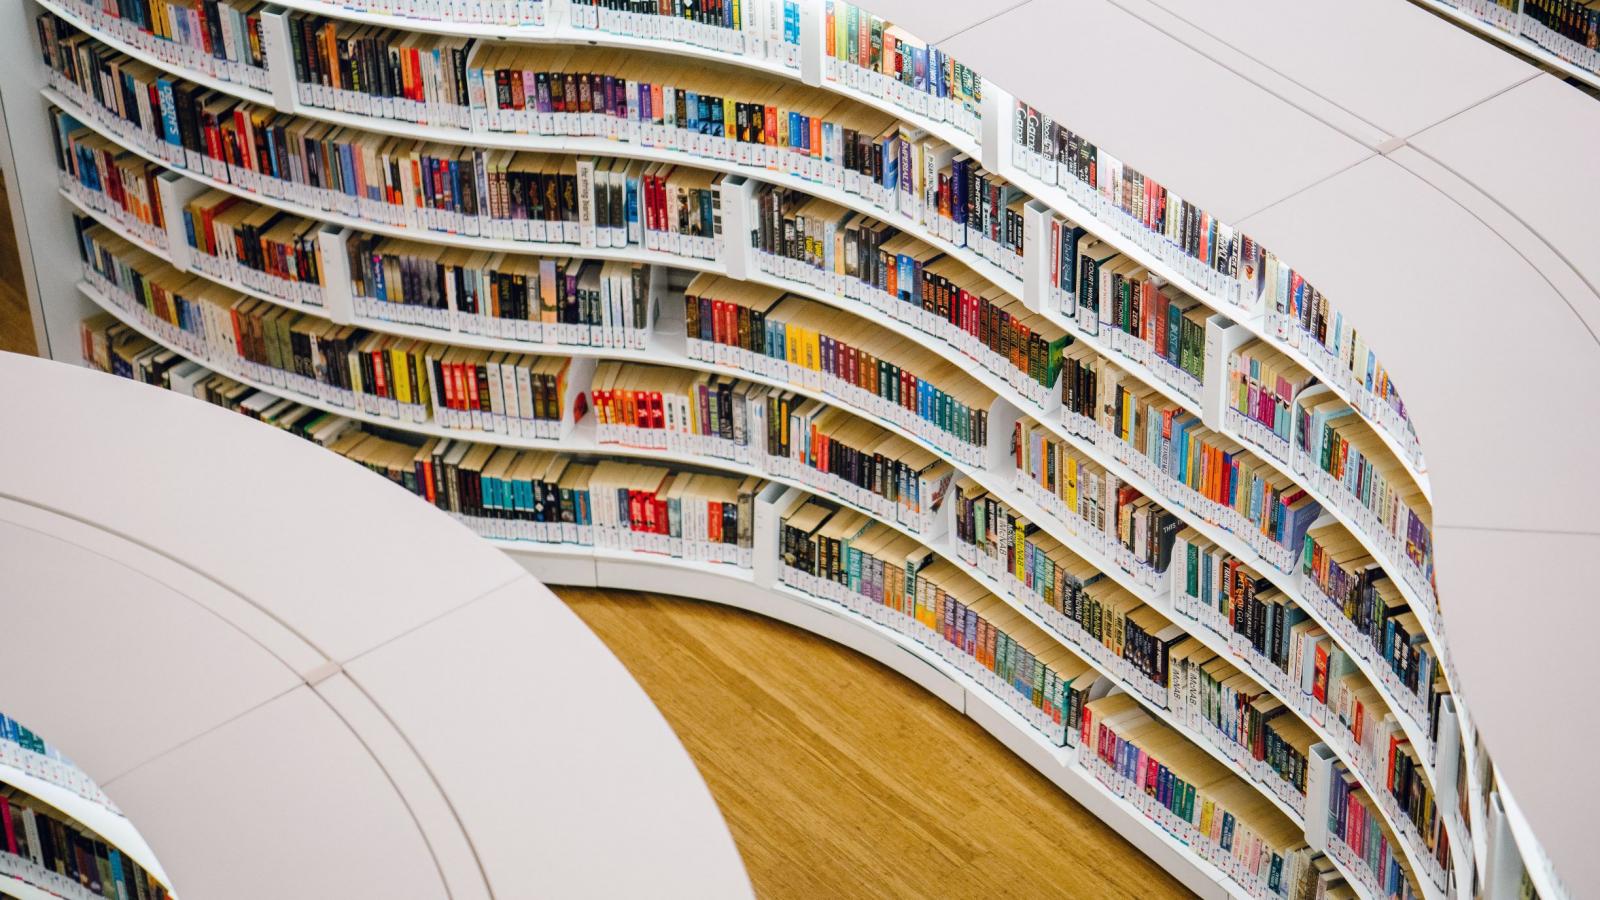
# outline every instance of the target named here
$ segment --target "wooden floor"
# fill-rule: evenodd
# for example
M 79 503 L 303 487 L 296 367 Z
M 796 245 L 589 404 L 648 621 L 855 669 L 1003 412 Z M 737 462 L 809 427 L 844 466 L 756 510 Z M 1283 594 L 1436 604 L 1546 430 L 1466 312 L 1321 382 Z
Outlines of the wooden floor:
M 1156 898 L 1189 896 L 1183 887 L 968 719 L 888 668 L 819 637 L 759 616 L 707 603 L 619 591 L 559 588 L 559 594 L 613 650 L 664 713 L 697 763 L 731 828 L 759 896 L 772 898 L 897 897 Z
M 5 194 L 4 179 L 0 176 L 0 350 L 33 355 L 37 352 L 28 300 L 24 289 L 8 199 Z

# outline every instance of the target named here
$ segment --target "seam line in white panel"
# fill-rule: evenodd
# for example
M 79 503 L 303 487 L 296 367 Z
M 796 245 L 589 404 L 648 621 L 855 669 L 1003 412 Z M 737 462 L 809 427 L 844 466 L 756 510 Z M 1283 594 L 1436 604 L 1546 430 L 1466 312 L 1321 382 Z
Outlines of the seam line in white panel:
M 457 612 L 524 578 L 537 582 L 529 573 L 522 572 L 472 597 L 385 639 L 378 643 L 357 652 L 345 660 L 338 661 L 342 667 L 346 667 L 368 655 L 394 642 Z
M 262 613 L 296 639 L 325 659 L 330 658 L 325 651 L 274 613 L 228 583 L 161 549 L 138 538 L 76 514 L 9 493 L 0 492 L 0 497 L 70 520 L 115 537 L 167 560 L 228 592 Z M 171 584 L 152 578 L 216 617 L 247 638 L 300 678 L 301 674 L 296 667 L 254 636 L 245 628 Z M 81 548 L 121 565 L 127 564 L 90 548 Z M 147 573 L 140 572 L 147 577 L 152 577 Z
M 369 692 L 352 673 L 344 672 L 345 678 L 376 711 L 393 730 L 438 792 L 468 847 L 486 892 L 493 897 L 492 886 L 477 849 L 458 811 L 431 768 L 410 739 L 373 695 Z M 319 699 L 340 719 L 356 738 L 391 785 L 412 819 L 432 858 L 447 896 L 453 896 L 449 880 L 439 859 L 428 831 L 423 825 L 403 790 L 380 758 L 353 723 L 346 719 L 336 706 L 319 695 Z
M 1021 1 L 967 25 L 950 34 L 937 39 L 925 38 L 930 44 L 937 45 L 953 39 L 977 27 L 999 18 L 1030 4 L 1034 0 L 1021 0 Z
M 1600 347 L 1600 338 L 1584 315 L 1539 266 L 1474 210 L 1428 179 L 1426 175 L 1396 159 L 1394 161 L 1411 174 L 1446 198 L 1481 224 L 1520 258 L 1545 282 L 1571 312 L 1594 343 Z M 1569 268 L 1572 272 L 1595 296 L 1600 297 L 1600 291 L 1568 257 L 1518 213 L 1475 184 L 1464 175 L 1438 158 L 1413 144 L 1407 144 L 1409 148 L 1458 179 L 1520 224 Z
M 123 778 L 133 774 L 150 765 L 270 704 L 280 700 L 297 690 L 312 690 L 308 686 L 302 682 L 292 685 L 283 691 L 266 698 L 259 703 L 230 716 L 195 734 L 152 755 L 148 758 L 113 776 L 100 783 L 102 788 L 109 792 Z M 139 823 L 133 822 L 136 828 Z
M 1165 28 L 1118 0 L 1105 0 L 1111 5 L 1188 48 L 1214 64 L 1256 86 L 1280 100 L 1364 146 L 1370 146 L 1368 140 L 1351 132 L 1337 123 L 1329 120 L 1268 85 L 1261 82 Z M 1163 11 L 1223 45 L 1237 52 L 1266 70 L 1365 124 L 1380 134 L 1389 134 L 1388 130 L 1286 73 L 1253 56 L 1245 50 L 1172 10 L 1161 7 Z

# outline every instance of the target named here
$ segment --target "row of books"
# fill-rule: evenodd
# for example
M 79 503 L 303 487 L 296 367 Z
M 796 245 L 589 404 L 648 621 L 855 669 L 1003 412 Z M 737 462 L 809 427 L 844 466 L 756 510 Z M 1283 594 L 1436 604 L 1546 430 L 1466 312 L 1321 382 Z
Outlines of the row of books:
M 0 765 L 5 765 L 31 776 L 65 789 L 114 812 L 118 811 L 116 806 L 93 779 L 86 774 L 57 748 L 13 718 L 0 713 Z
M 1001 590 L 1043 619 L 1058 636 L 1101 665 L 1120 676 L 1157 708 L 1167 708 L 1168 650 L 1184 636 L 1163 617 L 1038 526 L 1012 512 L 1006 504 L 966 478 L 957 480 L 954 543 L 958 557 L 1001 585 Z
M 1283 573 L 1295 572 L 1304 532 L 1322 511 L 1314 499 L 1301 487 L 1232 438 L 1204 426 L 1200 417 L 1174 402 L 1151 385 L 1137 381 L 1106 359 L 1069 354 L 1063 381 L 1062 427 L 1070 434 L 1096 446 L 1195 515 L 1236 535 Z
M 1526 37 L 1562 60 L 1591 72 L 1600 73 L 1600 11 L 1593 3 L 1582 0 L 1526 0 L 1522 3 L 1491 0 L 1451 0 L 1450 4 L 1510 34 Z
M 1022 496 L 1040 506 L 1054 521 L 1033 524 L 1063 531 L 1089 544 L 1139 585 L 1154 591 L 1169 563 L 1173 536 L 1179 526 L 1178 519 L 1166 508 L 1064 441 L 1056 440 L 1024 419 L 1014 425 L 1011 440 L 1014 485 Z
M 1247 235 L 1216 219 L 1159 182 L 1125 164 L 1102 148 L 1019 99 L 1014 106 L 1013 163 L 1032 176 L 1063 189 L 1072 200 L 1213 295 L 1239 303 L 1244 294 L 1241 279 L 1250 280 L 1259 248 Z
M 765 484 L 756 476 L 738 477 L 611 460 L 586 461 L 557 451 L 516 450 L 454 439 L 429 438 L 422 446 L 352 430 L 331 444 L 329 448 L 396 482 L 464 522 L 481 535 L 502 540 L 524 540 L 665 555 L 675 558 L 749 568 L 752 563 L 755 496 Z
M 1103 698 L 1086 704 L 1078 758 L 1100 781 L 1180 840 L 1199 856 L 1222 870 L 1252 897 L 1282 897 L 1297 892 L 1297 886 L 1311 876 L 1313 852 L 1305 843 L 1302 830 L 1238 775 L 1123 695 Z
M 458 248 L 403 239 L 351 234 L 346 242 L 355 312 L 359 316 L 539 344 L 645 350 L 661 305 L 652 290 L 652 268 L 647 264 L 544 257 Z
M 1045 620 L 1055 634 L 1106 670 L 1115 673 L 1153 709 L 1166 710 L 1198 740 L 1207 741 L 1289 807 L 1304 813 L 1308 746 L 1317 741 L 1310 728 L 1264 688 L 1129 592 L 1039 527 L 1013 512 L 1003 501 L 964 480 L 957 483 L 954 542 L 960 559 L 1002 584 L 1002 591 Z M 1146 508 L 1123 517 L 1134 545 L 1159 540 L 1136 523 Z
M 564 155 L 450 147 L 372 134 L 298 118 L 174 80 L 159 70 L 107 49 L 80 34 L 69 34 L 44 46 L 51 85 L 76 102 L 90 118 L 125 142 L 176 167 L 264 196 L 391 226 L 477 237 L 594 246 L 628 246 L 710 260 L 721 254 L 717 174 L 658 163 L 582 160 L 594 166 L 595 177 L 580 191 L 580 161 Z
M 262 204 L 258 204 L 219 189 L 208 189 L 196 195 L 182 206 L 185 239 L 190 250 L 190 263 L 200 272 L 216 280 L 241 285 L 291 303 L 325 306 L 320 240 L 324 223 Z
M 979 135 L 981 124 L 982 76 L 937 48 L 864 9 L 841 0 L 826 0 L 823 7 L 824 77 L 896 104 L 919 115 L 949 123 L 974 139 Z
M 1330 855 L 1344 865 L 1346 871 L 1353 873 L 1357 885 L 1373 896 L 1415 898 L 1420 896 L 1416 879 L 1393 832 L 1367 792 L 1344 766 L 1335 762 L 1330 780 L 1327 848 Z
M 269 89 L 262 21 L 263 10 L 269 5 L 258 0 L 119 0 L 110 3 L 93 0 L 58 0 L 62 6 L 95 28 L 161 60 L 164 64 L 186 68 L 225 81 L 260 90 Z
M 1430 875 L 1441 884 L 1449 867 L 1448 841 L 1442 817 L 1434 806 L 1434 787 L 1427 783 L 1425 760 L 1432 759 L 1433 746 L 1414 747 L 1385 699 L 1342 644 L 1283 593 L 1242 562 L 1188 528 L 1177 537 L 1171 593 L 1176 611 L 1219 635 L 1255 676 L 1274 686 L 1277 696 L 1303 719 L 1324 728 L 1337 752 L 1362 772 L 1367 784 L 1383 792 L 1378 799 L 1396 824 L 1431 858 Z
M 765 185 L 754 194 L 753 241 L 758 268 L 774 276 L 802 282 L 822 291 L 867 305 L 943 339 L 1036 402 L 1045 403 L 1059 367 L 1059 353 L 1069 340 L 1063 331 L 961 262 L 922 240 L 885 223 L 795 190 Z
M 1263 302 L 1278 337 L 1311 357 L 1320 377 L 1362 399 L 1362 412 L 1380 422 L 1419 464 L 1421 455 L 1403 403 L 1391 380 L 1360 334 L 1305 279 L 1248 236 L 1213 217 L 1026 103 L 1018 101 L 1015 111 L 1015 164 L 1049 184 L 1059 185 L 1077 203 L 1211 294 L 1250 311 Z M 1057 269 L 1067 253 L 1056 257 Z
M 835 603 L 921 644 L 972 677 L 1058 747 L 1068 744 L 1068 719 L 1085 702 L 1081 691 L 1098 678 L 1091 668 L 949 562 L 938 558 L 920 542 L 864 515 L 796 491 L 780 503 L 779 571 L 782 584 Z
M 151 246 L 165 250 L 169 242 L 157 181 L 164 170 L 67 117 L 51 116 L 59 184 L 79 204 L 108 217 Z
M 691 359 L 713 362 L 827 393 L 898 425 L 963 462 L 982 466 L 993 394 L 963 371 L 920 346 L 909 345 L 887 331 L 863 328 L 860 317 L 777 289 L 704 274 L 690 283 L 685 294 L 687 350 Z
M 1434 727 L 1442 698 L 1449 690 L 1440 657 L 1424 633 L 1418 613 L 1409 606 L 1395 582 L 1359 541 L 1334 521 L 1320 522 L 1306 534 L 1298 582 L 1301 596 L 1323 613 L 1345 645 L 1363 656 L 1379 673 L 1390 696 L 1417 721 Z
M 1204 374 L 1206 322 L 1212 311 L 1174 286 L 1163 283 L 1131 257 L 1125 255 L 1071 221 L 1055 215 L 1050 220 L 1050 277 L 1059 313 L 1085 335 L 1096 336 L 1102 344 L 1143 366 L 1191 401 L 1198 403 Z
M 1339 388 L 1357 404 L 1362 415 L 1381 425 L 1418 469 L 1422 467 L 1422 454 L 1406 407 L 1388 372 L 1352 321 L 1332 306 L 1327 297 L 1269 250 L 1264 252 L 1259 293 L 1264 297 L 1266 323 L 1280 340 L 1304 354 L 1312 363 L 1320 379 Z
M 573 27 L 650 40 L 674 41 L 747 58 L 770 61 L 795 70 L 800 66 L 800 0 L 572 0 L 570 23 Z
M 1291 454 L 1293 470 L 1354 520 L 1364 537 L 1375 544 L 1401 567 L 1399 573 L 1431 606 L 1425 613 L 1436 618 L 1436 590 L 1434 582 L 1431 503 L 1371 425 L 1332 393 L 1307 396 L 1298 406 L 1297 440 Z
M 750 567 L 753 549 L 754 497 L 766 484 L 756 476 L 731 476 L 606 460 L 587 460 L 559 451 L 520 450 L 453 438 L 418 438 L 363 423 L 237 382 L 169 351 L 105 313 L 81 323 L 89 365 L 211 402 L 315 442 L 392 480 L 488 537 L 658 553 L 685 559 Z
M 953 468 L 929 450 L 857 415 L 790 391 L 714 374 L 633 363 L 605 362 L 596 368 L 589 397 L 596 412 L 597 440 L 601 443 L 706 456 L 730 461 L 803 484 L 814 493 L 835 497 L 917 534 L 930 535 L 937 531 L 939 511 L 953 476 Z
M 157 879 L 126 854 L 83 825 L 17 788 L 0 784 L 0 838 L 5 842 L 0 858 L 0 871 L 61 897 L 125 898 L 129 900 L 162 900 L 172 895 Z
M 1297 414 L 1296 401 L 1313 380 L 1310 373 L 1280 350 L 1260 339 L 1253 339 L 1239 346 L 1229 357 L 1224 401 L 1226 424 L 1267 454 L 1284 464 L 1288 462 L 1291 443 L 1295 439 Z
M 421 124 L 465 128 L 471 124 L 465 72 L 475 41 L 468 37 L 400 31 L 339 19 L 316 16 L 290 16 L 286 24 L 299 102 L 306 105 Z
M 473 350 L 370 332 L 239 294 L 206 279 L 181 273 L 101 226 L 80 219 L 80 246 L 88 279 L 112 301 L 194 357 L 245 376 L 330 403 L 407 423 L 437 422 L 440 426 L 532 438 L 558 438 L 569 431 L 577 410 L 568 407 L 568 379 L 574 362 L 571 358 Z

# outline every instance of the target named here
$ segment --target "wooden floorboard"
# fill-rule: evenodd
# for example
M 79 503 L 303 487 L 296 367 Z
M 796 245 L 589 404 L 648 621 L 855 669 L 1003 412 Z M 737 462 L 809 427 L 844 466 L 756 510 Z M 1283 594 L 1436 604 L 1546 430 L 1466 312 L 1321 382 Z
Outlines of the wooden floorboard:
M 28 299 L 25 291 L 8 199 L 5 194 L 4 180 L 0 177 L 0 350 L 35 355 L 37 351 Z
M 558 592 L 625 664 L 681 737 L 723 810 L 759 895 L 768 898 L 871 897 L 1165 898 L 1190 896 L 1182 886 L 967 718 L 889 669 L 826 640 L 756 615 L 691 600 L 608 590 L 558 588 Z

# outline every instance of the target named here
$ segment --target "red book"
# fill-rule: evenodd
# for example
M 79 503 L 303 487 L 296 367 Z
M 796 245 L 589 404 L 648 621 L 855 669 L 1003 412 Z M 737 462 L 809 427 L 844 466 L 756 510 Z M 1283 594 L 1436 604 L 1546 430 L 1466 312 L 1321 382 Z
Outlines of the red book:
M 654 391 L 649 394 L 650 408 L 652 417 L 652 428 L 665 430 L 664 404 L 662 392 Z
M 3 827 L 8 852 L 14 855 L 19 853 L 13 820 L 9 803 L 0 798 L 0 827 Z
M 1315 657 L 1315 669 L 1313 685 L 1313 696 L 1320 703 L 1326 706 L 1327 698 L 1328 656 L 1325 643 L 1317 645 Z

